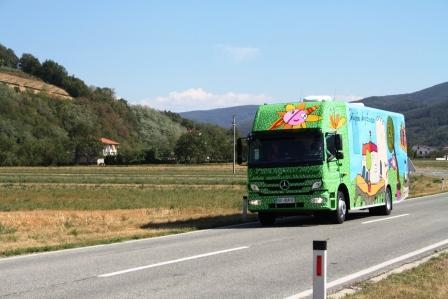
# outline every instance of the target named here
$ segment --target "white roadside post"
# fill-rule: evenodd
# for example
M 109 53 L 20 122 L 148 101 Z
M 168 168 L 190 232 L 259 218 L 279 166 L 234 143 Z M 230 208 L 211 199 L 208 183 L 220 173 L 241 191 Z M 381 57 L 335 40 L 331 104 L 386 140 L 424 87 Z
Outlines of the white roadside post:
M 313 299 L 324 299 L 327 297 L 326 286 L 327 280 L 326 276 L 327 268 L 327 241 L 313 241 Z

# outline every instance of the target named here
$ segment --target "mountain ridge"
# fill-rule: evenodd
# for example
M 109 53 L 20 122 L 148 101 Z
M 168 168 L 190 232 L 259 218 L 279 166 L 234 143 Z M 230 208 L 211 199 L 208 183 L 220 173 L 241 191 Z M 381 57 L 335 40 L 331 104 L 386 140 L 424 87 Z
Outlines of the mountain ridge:
M 444 82 L 415 92 L 394 95 L 376 96 L 371 96 L 354 102 L 364 103 L 367 106 L 380 109 L 401 113 L 405 115 L 408 142 L 410 146 L 422 144 L 439 147 L 448 145 L 448 118 L 446 114 L 448 111 L 448 82 Z M 232 117 L 235 113 L 237 126 L 241 135 L 245 135 L 250 131 L 255 113 L 258 105 L 245 105 L 243 106 L 237 106 L 207 110 L 199 110 L 180 113 L 182 117 L 196 121 L 215 124 L 226 128 L 230 128 L 232 123 Z

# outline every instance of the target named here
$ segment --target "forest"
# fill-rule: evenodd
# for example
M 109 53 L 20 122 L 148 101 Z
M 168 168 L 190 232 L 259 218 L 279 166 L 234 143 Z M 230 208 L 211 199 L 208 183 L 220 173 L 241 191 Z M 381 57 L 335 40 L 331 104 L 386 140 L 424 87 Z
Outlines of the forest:
M 179 114 L 168 111 L 160 111 L 147 107 L 131 105 L 124 99 L 117 98 L 112 88 L 89 86 L 82 80 L 68 73 L 63 66 L 52 60 L 41 62 L 31 54 L 25 52 L 20 58 L 15 55 L 14 51 L 0 44 L 0 71 L 33 78 L 65 89 L 73 99 L 69 100 L 59 99 L 44 92 L 20 91 L 0 82 L 0 166 L 36 166 L 90 164 L 100 157 L 102 146 L 98 139 L 104 137 L 112 139 L 120 143 L 118 156 L 106 158 L 106 164 L 188 163 L 226 162 L 233 160 L 233 134 L 232 130 L 208 124 L 203 124 L 182 118 Z

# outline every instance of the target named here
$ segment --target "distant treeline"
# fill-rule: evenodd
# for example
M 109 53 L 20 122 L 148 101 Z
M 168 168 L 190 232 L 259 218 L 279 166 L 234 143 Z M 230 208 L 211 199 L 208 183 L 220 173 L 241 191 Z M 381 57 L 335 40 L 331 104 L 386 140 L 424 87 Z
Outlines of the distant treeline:
M 80 79 L 68 74 L 65 68 L 52 60 L 47 60 L 42 63 L 31 54 L 23 54 L 19 59 L 13 51 L 0 44 L 0 67 L 12 69 L 23 72 L 64 89 L 75 99 L 71 100 L 58 100 L 45 93 L 20 92 L 0 83 L 0 166 L 33 165 L 66 165 L 92 163 L 101 156 L 102 146 L 98 140 L 102 137 L 113 139 L 120 143 L 119 156 L 106 158 L 106 163 L 113 164 L 162 163 L 195 163 L 231 161 L 233 152 L 232 132 L 217 126 L 197 123 L 183 118 L 178 114 L 167 111 L 162 112 L 146 107 L 129 105 L 126 100 L 117 98 L 112 88 L 89 87 Z

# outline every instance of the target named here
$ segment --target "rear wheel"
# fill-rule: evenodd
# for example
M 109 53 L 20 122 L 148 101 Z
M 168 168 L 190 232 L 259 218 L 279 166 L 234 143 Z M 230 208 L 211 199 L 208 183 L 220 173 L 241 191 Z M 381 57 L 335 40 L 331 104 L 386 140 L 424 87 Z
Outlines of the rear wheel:
M 389 188 L 386 188 L 385 201 L 385 202 L 384 206 L 380 207 L 379 206 L 378 213 L 381 215 L 390 215 L 392 208 L 392 199 L 391 192 Z
M 337 208 L 333 215 L 333 222 L 337 224 L 341 224 L 345 221 L 347 213 L 347 207 L 344 194 L 342 191 L 338 191 L 337 204 Z
M 370 214 L 373 215 L 390 215 L 392 208 L 392 198 L 390 188 L 386 188 L 385 197 L 385 202 L 383 206 L 375 207 L 369 209 Z
M 265 226 L 269 226 L 274 224 L 276 219 L 276 216 L 270 213 L 263 212 L 259 212 L 258 215 L 259 220 L 262 225 Z

